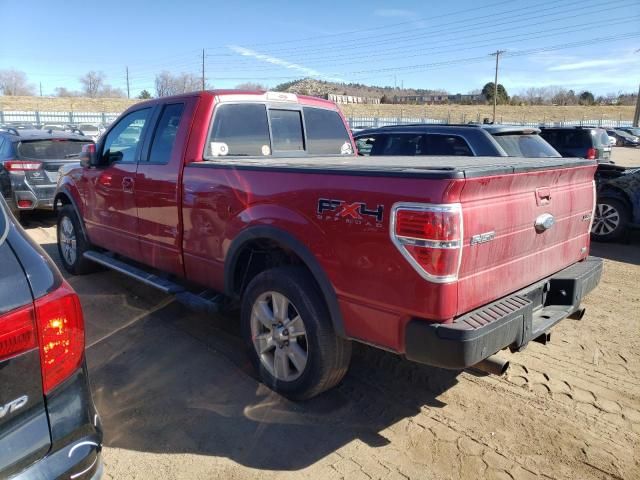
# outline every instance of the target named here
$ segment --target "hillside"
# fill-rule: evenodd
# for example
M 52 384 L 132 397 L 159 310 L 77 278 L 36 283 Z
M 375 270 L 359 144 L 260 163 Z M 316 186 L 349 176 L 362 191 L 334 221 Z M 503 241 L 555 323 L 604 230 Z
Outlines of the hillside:
M 402 96 L 437 93 L 447 93 L 442 89 L 431 90 L 425 89 L 408 89 L 394 88 L 390 86 L 386 87 L 372 86 L 354 83 L 340 83 L 323 81 L 309 78 L 298 80 L 277 85 L 274 90 L 293 93 L 317 96 L 322 96 L 328 93 L 343 95 L 347 95 L 365 97 L 375 97 L 379 98 L 385 95 L 388 97 L 395 95 Z

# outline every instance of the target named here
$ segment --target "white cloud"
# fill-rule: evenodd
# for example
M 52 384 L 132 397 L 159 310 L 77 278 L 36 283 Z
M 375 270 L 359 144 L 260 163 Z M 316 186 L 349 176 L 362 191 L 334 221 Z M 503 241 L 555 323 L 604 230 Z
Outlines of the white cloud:
M 611 59 L 600 59 L 588 60 L 572 63 L 567 63 L 553 66 L 546 69 L 549 71 L 562 71 L 581 70 L 596 67 L 606 67 L 615 66 L 637 62 L 640 64 L 640 59 L 630 57 L 626 58 Z
M 250 49 L 234 45 L 228 46 L 228 48 L 236 53 L 246 57 L 250 57 L 271 64 L 280 66 L 284 68 L 297 71 L 311 77 L 319 77 L 334 81 L 343 82 L 343 79 L 329 76 L 311 68 L 276 57 L 269 55 L 260 53 Z
M 411 11 L 402 9 L 377 9 L 373 12 L 374 16 L 383 17 L 387 18 L 392 17 L 399 18 L 397 17 L 403 18 L 416 17 L 415 13 Z

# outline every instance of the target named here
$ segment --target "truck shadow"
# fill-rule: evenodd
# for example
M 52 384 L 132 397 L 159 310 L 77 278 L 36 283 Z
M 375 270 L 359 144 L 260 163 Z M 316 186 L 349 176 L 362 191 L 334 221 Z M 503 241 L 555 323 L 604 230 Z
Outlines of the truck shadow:
M 338 387 L 308 402 L 294 403 L 272 392 L 257 380 L 239 334 L 239 320 L 237 312 L 211 317 L 191 312 L 164 294 L 114 272 L 103 271 L 82 277 L 65 276 L 82 299 L 87 339 L 86 355 L 94 399 L 104 425 L 104 446 L 153 453 L 183 453 L 225 457 L 251 468 L 294 472 L 313 464 L 355 440 L 377 448 L 391 442 L 382 434 L 404 419 L 416 416 L 422 410 L 447 406 L 437 398 L 457 383 L 458 371 L 449 371 L 407 362 L 399 356 L 356 343 L 349 372 Z M 60 267 L 57 247 L 53 242 L 41 245 Z
M 405 418 L 415 416 L 424 408 L 438 408 L 444 406 L 436 397 L 455 384 L 458 373 L 411 364 L 392 354 L 359 345 L 355 348 L 350 373 L 337 388 L 308 402 L 293 403 L 275 394 L 258 382 L 244 352 L 242 341 L 226 325 L 235 325 L 239 319 L 233 314 L 211 319 L 185 311 L 180 305 L 172 303 L 149 315 L 142 321 L 90 347 L 86 353 L 96 404 L 104 425 L 106 446 L 155 453 L 187 453 L 227 457 L 243 465 L 258 469 L 279 470 L 298 470 L 314 463 L 356 439 L 372 446 L 386 445 L 390 441 L 379 433 Z
M 634 265 L 640 265 L 640 231 L 629 232 L 624 243 L 613 243 L 591 242 L 590 254 L 596 256 L 619 262 L 628 263 Z

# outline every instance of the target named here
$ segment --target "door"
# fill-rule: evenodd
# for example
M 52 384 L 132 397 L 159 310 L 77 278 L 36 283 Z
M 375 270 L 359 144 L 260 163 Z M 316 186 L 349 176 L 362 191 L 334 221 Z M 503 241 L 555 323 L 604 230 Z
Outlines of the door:
M 191 118 L 198 98 L 188 98 L 183 101 L 164 105 L 157 116 L 158 120 L 143 149 L 136 176 L 136 200 L 141 262 L 161 270 L 183 276 L 184 272 L 181 251 L 182 233 L 181 200 L 180 192 L 182 163 L 187 143 L 190 125 L 186 120 Z
M 135 186 L 136 171 L 143 140 L 146 133 L 153 108 L 149 107 L 131 112 L 118 121 L 107 134 L 100 146 L 100 166 L 94 169 L 84 171 L 87 183 L 85 218 L 88 234 L 92 243 L 131 258 L 139 258 L 137 211 L 135 201 Z

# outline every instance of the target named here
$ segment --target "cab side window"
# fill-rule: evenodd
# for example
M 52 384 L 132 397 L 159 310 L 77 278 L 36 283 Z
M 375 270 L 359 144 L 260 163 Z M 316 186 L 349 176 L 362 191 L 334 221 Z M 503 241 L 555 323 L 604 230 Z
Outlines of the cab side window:
M 183 102 L 177 104 L 171 104 L 164 106 L 163 110 L 155 130 L 149 155 L 148 162 L 165 164 L 169 163 L 175 142 L 178 129 L 184 108 Z
M 143 130 L 149 118 L 151 112 L 151 108 L 144 108 L 130 113 L 120 120 L 106 136 L 102 152 L 102 161 L 108 164 L 115 162 L 128 163 L 135 163 L 137 160 L 137 154 L 142 135 Z

